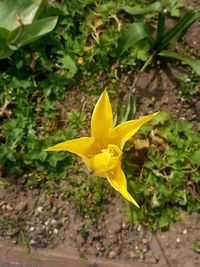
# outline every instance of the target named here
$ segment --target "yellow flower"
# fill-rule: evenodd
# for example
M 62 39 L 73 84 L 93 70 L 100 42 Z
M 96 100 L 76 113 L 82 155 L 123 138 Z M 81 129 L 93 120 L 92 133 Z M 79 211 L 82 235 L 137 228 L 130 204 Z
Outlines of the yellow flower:
M 126 141 L 136 133 L 142 125 L 154 117 L 157 113 L 142 117 L 142 118 L 125 122 L 113 128 L 113 119 L 112 110 L 107 91 L 105 90 L 100 97 L 93 111 L 91 122 L 91 137 L 84 137 L 60 143 L 52 147 L 47 148 L 46 151 L 68 151 L 74 153 L 82 158 L 85 164 L 89 170 L 93 171 L 94 175 L 107 178 L 109 183 L 130 202 L 139 207 L 136 202 L 127 190 L 127 182 L 123 171 L 121 168 L 121 164 L 122 150 Z

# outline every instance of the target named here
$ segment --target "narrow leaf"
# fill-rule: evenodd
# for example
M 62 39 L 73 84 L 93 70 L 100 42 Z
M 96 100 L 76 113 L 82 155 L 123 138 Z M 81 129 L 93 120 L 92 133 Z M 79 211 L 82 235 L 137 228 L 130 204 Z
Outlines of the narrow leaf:
M 198 17 L 199 16 L 197 12 L 193 10 L 189 10 L 183 17 L 179 19 L 179 20 L 174 27 L 173 27 L 165 33 L 161 42 L 160 47 L 159 46 L 160 51 L 164 49 L 174 37 L 180 37 L 183 33 Z
M 191 68 L 195 70 L 198 75 L 200 75 L 200 60 L 193 59 L 187 56 L 183 55 L 182 54 L 167 50 L 165 50 L 161 51 L 158 55 L 164 57 L 171 58 L 179 60 L 185 64 L 189 65 Z
M 162 41 L 163 36 L 164 32 L 164 27 L 165 19 L 163 13 L 159 13 L 158 20 L 157 29 L 157 33 L 155 41 L 154 48 L 155 49 L 159 48 L 160 44 Z
M 156 12 L 163 13 L 163 8 L 161 3 L 160 2 L 157 2 L 153 3 L 146 7 L 139 6 L 135 6 L 133 7 L 127 6 L 123 7 L 123 10 L 127 13 L 131 15 L 144 15 L 149 13 Z

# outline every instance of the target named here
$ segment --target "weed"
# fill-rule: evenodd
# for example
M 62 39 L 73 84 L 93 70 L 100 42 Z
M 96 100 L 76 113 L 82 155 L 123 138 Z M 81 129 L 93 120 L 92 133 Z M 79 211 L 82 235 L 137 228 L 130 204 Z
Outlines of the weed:
M 147 23 L 144 22 L 144 20 L 139 20 L 131 24 L 122 35 L 120 41 L 118 45 L 118 56 L 119 58 L 129 50 L 133 49 L 137 52 L 139 51 L 138 55 L 140 55 L 140 60 L 142 59 L 141 54 L 144 58 L 143 59 L 145 62 L 140 71 L 140 74 L 150 65 L 155 57 L 162 57 L 174 59 L 179 60 L 185 64 L 188 64 L 199 76 L 200 72 L 200 61 L 192 59 L 192 58 L 170 50 L 168 48 L 171 41 L 176 38 L 177 40 L 181 38 L 188 27 L 198 19 L 198 13 L 194 10 L 187 10 L 184 16 L 180 18 L 174 26 L 169 29 L 165 31 L 165 18 L 163 5 L 157 1 L 145 7 L 136 5 L 137 6 L 124 6 L 123 10 L 129 14 L 135 16 L 143 15 L 151 13 L 158 13 L 157 28 L 156 38 L 150 30 Z M 138 79 L 138 76 L 131 87 L 135 88 L 135 85 Z M 138 56 L 134 57 L 138 59 Z
M 29 238 L 27 232 L 23 230 L 21 230 L 18 236 L 18 243 L 24 247 L 26 248 L 24 249 L 26 249 L 28 253 L 30 253 L 32 248 L 30 242 L 29 243 Z
M 198 252 L 196 253 L 200 253 L 200 241 L 197 241 L 193 242 L 192 248 L 193 246 L 193 251 Z
M 191 212 L 200 210 L 200 193 L 198 185 L 200 180 L 200 156 L 199 152 L 200 146 L 200 136 L 192 130 L 192 124 L 184 120 L 176 121 L 167 121 L 164 115 L 165 120 L 155 128 L 150 129 L 148 132 L 139 133 L 141 138 L 150 138 L 151 142 L 147 151 L 145 148 L 139 149 L 132 147 L 128 153 L 129 162 L 126 166 L 129 180 L 129 191 L 135 196 L 142 209 L 136 209 L 130 206 L 126 209 L 129 216 L 134 223 L 143 223 L 147 225 L 152 229 L 159 227 L 168 227 L 171 222 L 175 221 L 179 218 L 178 211 L 179 206 Z M 131 156 L 132 152 L 139 154 L 140 162 L 136 161 L 138 159 Z
M 198 85 L 199 81 L 199 76 L 195 75 L 194 74 L 189 76 L 190 75 L 184 74 L 186 75 L 182 75 L 179 80 L 177 86 L 178 86 L 178 90 L 180 97 L 181 101 L 186 102 L 190 102 L 194 96 L 195 94 L 195 87 Z
M 109 188 L 105 182 L 105 179 L 101 178 L 85 177 L 89 175 L 83 173 L 79 173 L 77 177 L 72 176 L 68 177 L 69 186 L 65 189 L 61 189 L 61 194 L 65 197 L 71 202 L 74 203 L 77 211 L 80 215 L 88 217 L 90 222 L 95 222 L 99 214 L 103 211 L 108 200 L 108 198 L 111 192 Z
M 67 113 L 67 117 L 69 121 L 70 126 L 74 129 L 78 130 L 82 128 L 84 124 L 85 117 L 83 113 L 84 112 L 80 112 L 76 110 L 73 110 Z

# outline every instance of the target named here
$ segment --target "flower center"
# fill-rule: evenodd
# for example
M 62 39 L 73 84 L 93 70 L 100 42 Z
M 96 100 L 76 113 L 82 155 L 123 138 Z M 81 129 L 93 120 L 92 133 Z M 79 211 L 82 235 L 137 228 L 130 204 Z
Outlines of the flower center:
M 110 144 L 109 144 L 107 149 L 103 149 L 102 152 L 103 153 L 108 153 L 109 155 L 109 160 L 107 166 L 107 170 L 111 170 L 117 167 L 117 166 L 120 162 L 120 160 L 122 153 L 120 149 L 118 149 L 120 148 L 114 145 Z
M 109 144 L 106 149 L 102 149 L 101 152 L 102 153 L 97 154 L 90 158 L 88 166 L 94 173 L 95 175 L 103 177 L 107 177 L 107 173 L 110 171 L 114 171 L 114 170 L 120 163 L 121 156 L 122 154 L 121 150 L 117 146 L 110 144 Z

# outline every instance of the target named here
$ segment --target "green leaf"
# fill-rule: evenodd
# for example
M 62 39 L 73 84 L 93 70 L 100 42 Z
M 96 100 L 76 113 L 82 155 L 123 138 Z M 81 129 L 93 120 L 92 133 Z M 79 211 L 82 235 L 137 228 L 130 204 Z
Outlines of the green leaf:
M 153 3 L 146 7 L 139 6 L 135 6 L 133 7 L 127 6 L 123 7 L 123 10 L 127 13 L 131 15 L 141 15 L 150 14 L 148 13 L 156 12 L 163 13 L 163 7 L 161 3 L 160 2 L 156 2 L 154 3 Z
M 21 18 L 20 19 L 23 24 L 30 24 L 34 19 L 37 12 L 43 1 L 44 0 L 14 0 L 16 1 L 10 0 L 2 0 L 4 1 L 0 1 L 0 27 L 7 29 L 11 31 L 17 28 L 20 24 L 17 18 Z
M 174 27 L 173 27 L 165 33 L 163 37 L 159 48 L 160 50 L 160 51 L 164 49 L 174 37 L 180 38 L 180 37 L 187 28 L 197 19 L 199 15 L 196 11 L 192 10 L 189 10 L 183 17 L 179 19 L 179 20 Z
M 50 156 L 48 160 L 49 164 L 53 167 L 56 167 L 58 162 L 61 161 L 66 158 L 66 153 L 54 153 L 54 154 Z
M 7 45 L 7 40 L 10 33 L 10 31 L 6 29 L 2 28 L 0 28 L 0 59 L 6 58 L 10 56 L 13 52 Z
M 162 50 L 164 51 L 161 51 L 158 55 L 162 57 L 165 57 L 179 60 L 183 63 L 188 65 L 194 70 L 195 70 L 198 75 L 200 75 L 200 60 L 193 59 L 187 56 L 183 55 L 182 54 L 167 50 Z
M 78 70 L 76 63 L 74 61 L 69 55 L 65 54 L 64 54 L 62 58 L 58 61 L 61 63 L 62 63 L 63 67 L 68 70 L 69 70 L 70 74 L 72 74 L 73 77 L 77 72 Z
M 25 45 L 36 40 L 46 34 L 53 30 L 57 22 L 58 17 L 49 17 L 47 18 L 41 19 L 33 22 L 32 24 L 24 25 L 23 27 L 19 26 L 16 30 L 13 31 L 9 38 L 10 45 L 8 46 L 13 50 Z
M 192 250 L 198 253 L 200 253 L 200 241 L 195 241 L 196 242 L 193 242 L 192 248 L 194 249 Z
M 156 38 L 155 40 L 154 49 L 156 49 L 160 47 L 160 44 L 162 41 L 163 36 L 164 32 L 164 27 L 165 19 L 163 14 L 161 12 L 158 17 L 157 32 Z
M 152 125 L 164 124 L 166 121 L 169 121 L 169 114 L 166 112 L 164 111 L 162 111 L 158 113 L 154 119 L 153 117 L 153 120 L 151 122 Z
M 196 166 L 200 167 L 200 150 L 198 150 L 194 152 L 190 155 L 190 160 L 191 160 L 193 164 L 198 165 Z
M 0 28 L 0 45 L 2 41 L 3 42 L 7 42 L 5 41 L 7 40 L 10 33 L 10 31 L 4 28 Z
M 122 36 L 118 46 L 118 56 L 120 56 L 127 50 L 139 41 L 144 39 L 148 39 L 150 42 L 150 44 L 153 40 L 148 28 L 147 25 L 141 22 L 137 22 L 130 25 L 126 31 Z
M 181 9 L 184 5 L 182 0 L 168 0 L 166 1 L 165 2 L 165 8 L 170 15 L 170 16 L 179 17 L 180 15 L 180 11 Z

